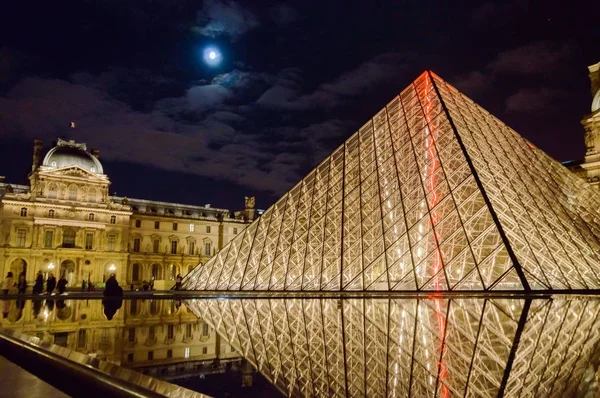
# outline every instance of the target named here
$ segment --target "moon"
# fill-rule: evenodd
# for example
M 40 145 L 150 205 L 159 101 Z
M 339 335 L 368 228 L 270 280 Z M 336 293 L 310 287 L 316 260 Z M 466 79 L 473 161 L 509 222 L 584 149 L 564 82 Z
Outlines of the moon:
M 203 54 L 203 58 L 205 63 L 210 66 L 214 67 L 218 66 L 221 62 L 223 57 L 221 53 L 218 48 L 214 47 L 208 47 L 204 49 Z

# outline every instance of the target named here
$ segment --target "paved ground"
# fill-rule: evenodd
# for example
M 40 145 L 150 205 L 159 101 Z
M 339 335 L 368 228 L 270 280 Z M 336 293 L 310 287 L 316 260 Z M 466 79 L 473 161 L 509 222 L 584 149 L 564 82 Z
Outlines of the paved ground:
M 70 397 L 60 391 L 1 356 L 0 357 L 0 397 L 29 398 L 56 398 Z

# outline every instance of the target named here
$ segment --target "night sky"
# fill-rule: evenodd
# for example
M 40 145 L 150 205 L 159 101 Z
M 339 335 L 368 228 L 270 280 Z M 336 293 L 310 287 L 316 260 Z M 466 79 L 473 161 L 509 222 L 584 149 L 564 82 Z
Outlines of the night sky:
M 111 182 L 111 192 L 123 196 L 238 209 L 243 208 L 243 196 L 256 195 L 259 208 L 266 208 L 426 69 L 432 70 L 559 161 L 584 157 L 582 117 L 590 112 L 591 98 L 586 66 L 600 61 L 600 1 L 429 1 L 307 1 L 147 0 L 72 1 L 12 2 L 12 9 L 3 8 L 0 19 L 0 173 L 10 182 L 22 183 L 31 165 L 33 138 L 41 138 L 48 150 L 57 137 L 88 143 L 88 148 L 97 148 Z M 206 65 L 202 54 L 209 45 L 220 50 L 222 61 L 219 66 Z M 68 128 L 71 121 L 76 121 L 76 130 Z

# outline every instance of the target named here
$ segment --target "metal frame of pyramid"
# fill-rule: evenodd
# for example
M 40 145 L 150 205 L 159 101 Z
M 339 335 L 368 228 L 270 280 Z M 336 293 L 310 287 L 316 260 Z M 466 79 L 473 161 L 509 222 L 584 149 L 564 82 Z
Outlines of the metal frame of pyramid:
M 561 165 L 434 74 L 428 70 L 410 85 L 209 261 L 195 268 L 184 278 L 183 287 L 188 290 L 273 291 L 397 291 L 401 292 L 428 291 L 536 291 L 587 290 L 600 288 L 600 194 Z

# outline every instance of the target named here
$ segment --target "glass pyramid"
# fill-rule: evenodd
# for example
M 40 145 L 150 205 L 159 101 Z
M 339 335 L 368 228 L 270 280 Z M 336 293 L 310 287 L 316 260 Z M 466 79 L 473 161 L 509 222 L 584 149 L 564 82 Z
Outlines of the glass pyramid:
M 187 300 L 185 305 L 210 325 L 286 396 L 295 397 L 592 397 L 598 392 L 594 375 L 600 365 L 600 300 L 565 296 L 553 298 L 466 298 L 376 298 L 330 299 L 325 298 L 233 299 L 228 300 L 206 299 Z
M 427 71 L 411 84 L 206 264 L 197 267 L 184 278 L 183 287 L 190 290 L 292 291 L 474 291 L 583 290 L 600 288 L 600 194 L 547 155 L 434 74 Z

